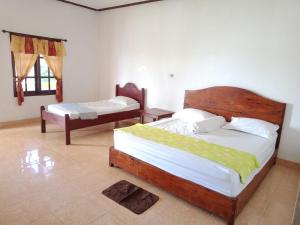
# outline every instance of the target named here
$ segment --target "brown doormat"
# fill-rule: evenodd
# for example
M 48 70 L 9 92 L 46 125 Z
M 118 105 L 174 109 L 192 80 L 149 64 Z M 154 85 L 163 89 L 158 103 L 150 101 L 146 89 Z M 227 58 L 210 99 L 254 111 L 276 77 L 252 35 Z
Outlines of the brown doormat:
M 137 214 L 140 214 L 147 210 L 159 200 L 159 197 L 127 181 L 123 180 L 116 183 L 103 191 L 102 193 L 109 198 L 128 209 Z

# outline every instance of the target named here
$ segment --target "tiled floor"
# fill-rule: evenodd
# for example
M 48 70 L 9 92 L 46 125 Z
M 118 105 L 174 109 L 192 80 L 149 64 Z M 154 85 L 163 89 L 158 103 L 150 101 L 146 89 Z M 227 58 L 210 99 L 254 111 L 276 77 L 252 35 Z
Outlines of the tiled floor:
M 0 225 L 114 225 L 225 225 L 224 221 L 173 196 L 119 169 L 108 167 L 108 148 L 112 143 L 112 124 L 74 132 L 72 134 L 72 145 L 64 146 L 64 133 L 54 125 L 48 126 L 48 134 L 41 134 L 38 122 L 19 127 L 12 127 L 0 130 Z M 276 165 L 269 174 L 236 221 L 236 225 L 291 225 L 300 174 L 298 171 Z M 159 195 L 160 201 L 142 215 L 136 215 L 103 196 L 100 191 L 121 179 L 125 179 Z

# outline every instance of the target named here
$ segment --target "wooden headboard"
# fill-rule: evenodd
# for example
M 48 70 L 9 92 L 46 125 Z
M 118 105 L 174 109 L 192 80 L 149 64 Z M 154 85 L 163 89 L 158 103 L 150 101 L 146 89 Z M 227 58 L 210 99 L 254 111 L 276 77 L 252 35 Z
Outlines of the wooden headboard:
M 222 86 L 217 86 L 204 89 L 196 90 L 185 90 L 184 108 L 192 108 L 201 109 L 215 114 L 220 115 L 225 117 L 227 121 L 230 121 L 232 116 L 239 117 L 246 117 L 259 119 L 267 121 L 279 125 L 278 136 L 276 147 L 277 149 L 279 146 L 280 138 L 284 117 L 286 105 L 285 103 L 281 103 L 256 94 L 253 92 L 241 88 Z
M 116 96 L 124 96 L 132 98 L 136 100 L 140 103 L 140 109 L 144 110 L 145 100 L 145 90 L 144 88 L 138 89 L 138 87 L 133 83 L 128 83 L 123 86 L 125 87 L 119 87 L 121 86 L 117 84 L 116 87 Z

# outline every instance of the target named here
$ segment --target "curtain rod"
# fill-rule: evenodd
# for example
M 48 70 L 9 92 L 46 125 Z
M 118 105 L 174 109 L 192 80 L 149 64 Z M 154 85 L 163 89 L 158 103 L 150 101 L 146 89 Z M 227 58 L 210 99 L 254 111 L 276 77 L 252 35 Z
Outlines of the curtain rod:
M 33 35 L 29 34 L 20 33 L 4 30 L 1 31 L 4 33 L 8 33 L 13 35 L 22 36 L 32 37 L 42 39 L 44 39 L 56 41 L 62 41 L 67 42 L 67 39 L 53 38 L 42 36 Z

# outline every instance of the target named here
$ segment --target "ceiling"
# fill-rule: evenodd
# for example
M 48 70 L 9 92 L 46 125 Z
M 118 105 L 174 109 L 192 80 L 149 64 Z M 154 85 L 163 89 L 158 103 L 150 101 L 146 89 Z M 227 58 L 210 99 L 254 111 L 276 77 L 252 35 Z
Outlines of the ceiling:
M 97 9 L 105 8 L 110 7 L 116 6 L 133 3 L 145 1 L 143 0 L 69 0 L 69 2 L 71 2 L 86 6 Z

